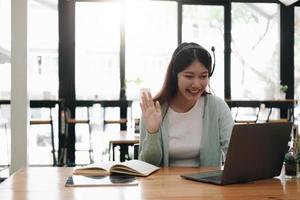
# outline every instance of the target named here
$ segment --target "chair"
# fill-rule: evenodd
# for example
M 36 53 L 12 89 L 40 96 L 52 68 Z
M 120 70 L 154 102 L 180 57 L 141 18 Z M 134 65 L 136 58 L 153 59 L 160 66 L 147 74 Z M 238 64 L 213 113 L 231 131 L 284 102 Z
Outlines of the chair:
M 130 108 L 131 116 L 132 118 L 132 101 L 130 100 L 104 100 L 106 101 L 101 101 L 101 106 L 103 109 L 103 131 L 107 130 L 106 129 L 106 126 L 110 124 L 119 124 L 120 126 L 120 130 L 122 131 L 126 131 L 127 129 L 128 117 L 127 112 L 128 108 Z M 109 151 L 112 149 L 113 154 L 112 156 L 114 161 L 115 155 L 115 148 L 118 148 L 120 152 L 120 160 L 124 161 L 125 159 L 129 159 L 128 148 L 128 147 L 132 145 L 128 144 L 121 144 L 113 142 L 109 144 L 108 150 L 104 150 L 106 152 L 108 151 L 109 155 L 109 160 L 111 159 L 110 156 L 111 152 Z M 117 108 L 115 107 L 120 108 L 120 115 L 119 119 L 107 119 L 106 113 L 108 108 Z M 126 158 L 123 156 L 126 155 Z
M 134 150 L 133 159 L 138 159 L 139 153 L 139 142 L 138 144 L 134 144 L 133 149 L 134 147 Z
M 128 120 L 123 118 L 122 118 L 118 120 L 104 120 L 103 129 L 104 132 L 106 125 L 111 124 L 120 124 L 120 126 L 125 125 L 127 124 Z
M 127 128 L 128 117 L 127 116 L 127 108 L 130 108 L 131 110 L 131 116 L 132 114 L 132 101 L 128 100 L 109 100 L 107 101 L 101 101 L 101 105 L 103 109 L 103 131 L 105 131 L 106 125 L 111 124 L 119 124 L 121 130 L 126 130 Z M 106 116 L 106 109 L 108 108 L 112 108 L 114 107 L 119 107 L 120 109 L 120 118 L 118 119 L 107 119 Z
M 234 114 L 235 111 L 234 118 L 234 122 L 237 123 L 256 123 L 258 121 L 260 112 L 260 107 L 253 107 L 255 108 L 249 107 L 244 107 L 242 108 L 238 107 L 234 107 L 236 108 L 231 108 L 231 109 Z
M 120 152 L 120 160 L 123 161 L 133 159 L 138 159 L 138 153 L 139 145 L 139 141 L 136 140 L 136 137 L 139 136 L 140 130 L 140 120 L 139 118 L 135 118 L 134 121 L 134 135 L 135 139 L 130 140 L 126 140 L 122 141 L 120 138 L 120 140 L 110 141 L 110 145 L 109 150 L 112 149 L 112 156 L 114 161 L 115 159 L 115 149 L 117 146 Z M 129 148 L 132 148 L 133 150 L 133 154 L 132 157 L 129 153 Z M 110 159 L 110 151 L 109 153 L 109 161 Z M 125 136 L 125 130 L 124 132 L 123 130 L 124 134 L 123 136 Z M 119 133 L 122 134 L 122 131 Z M 128 134 L 127 132 L 126 135 Z
M 68 108 L 65 109 L 65 121 L 67 129 L 66 132 L 69 130 L 68 127 L 70 125 L 82 124 L 86 124 L 88 125 L 89 139 L 89 150 L 88 148 L 90 163 L 93 163 L 94 160 L 92 155 L 93 153 L 92 142 L 92 138 L 91 133 L 92 135 L 92 129 L 90 121 L 90 113 L 89 106 L 86 106 L 87 112 L 87 114 L 86 119 L 77 119 L 72 117 L 70 109 Z M 70 134 L 66 133 L 67 134 L 69 135 Z
M 4 181 L 6 178 L 4 178 L 0 177 L 0 183 Z
M 134 145 L 139 143 L 139 137 L 137 137 L 137 135 L 129 131 L 120 131 L 118 132 L 111 133 L 112 135 L 112 136 L 109 141 L 109 150 L 112 149 L 112 160 L 115 161 L 115 148 L 118 148 L 120 152 L 120 161 L 122 162 L 126 160 L 132 160 L 130 159 L 134 158 L 134 152 L 132 157 L 129 153 L 129 148 L 134 148 Z M 110 151 L 109 153 L 109 161 L 110 159 Z
M 55 152 L 54 135 L 53 121 L 52 112 L 52 108 L 50 107 L 48 107 L 49 111 L 49 119 L 30 119 L 30 125 L 50 125 L 51 136 L 51 140 L 52 152 L 51 150 L 53 161 L 53 166 L 57 166 L 57 161 L 55 153 L 56 151 Z
M 274 123 L 279 122 L 288 122 L 289 120 L 290 119 L 284 118 L 274 119 L 270 119 L 270 117 L 272 113 L 273 110 L 271 106 L 269 109 L 268 115 L 266 121 L 266 122 L 270 122 Z
M 296 103 L 297 105 L 297 100 L 292 99 L 280 100 L 264 100 L 260 101 L 254 100 L 237 100 L 225 99 L 226 102 L 231 110 L 232 111 L 236 110 L 236 114 L 234 115 L 233 116 L 236 122 L 241 122 L 240 118 L 236 117 L 240 114 L 239 108 L 256 108 L 256 115 L 255 113 L 254 115 L 252 111 L 252 116 L 250 120 L 248 119 L 244 121 L 243 119 L 242 122 L 250 123 L 259 122 L 273 122 L 274 120 L 270 118 L 274 108 L 279 109 L 280 109 L 280 115 L 279 120 L 276 119 L 276 121 L 290 121 L 294 121 L 294 108 Z M 266 107 L 269 111 L 267 115 L 265 111 Z M 263 120 L 262 119 L 261 115 L 264 115 Z

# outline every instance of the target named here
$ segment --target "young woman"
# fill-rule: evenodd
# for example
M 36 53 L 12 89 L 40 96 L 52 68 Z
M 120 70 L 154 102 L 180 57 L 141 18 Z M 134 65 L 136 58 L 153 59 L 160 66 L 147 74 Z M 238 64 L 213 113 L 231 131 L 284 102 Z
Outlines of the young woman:
M 139 159 L 160 166 L 220 166 L 222 158 L 226 154 L 234 122 L 229 108 L 223 100 L 209 93 L 209 80 L 214 70 L 214 66 L 211 56 L 207 50 L 195 43 L 182 43 L 176 49 L 173 54 L 169 65 L 167 71 L 164 83 L 159 93 L 153 98 L 149 92 L 142 93 L 140 106 L 142 110 L 140 143 L 139 154 Z

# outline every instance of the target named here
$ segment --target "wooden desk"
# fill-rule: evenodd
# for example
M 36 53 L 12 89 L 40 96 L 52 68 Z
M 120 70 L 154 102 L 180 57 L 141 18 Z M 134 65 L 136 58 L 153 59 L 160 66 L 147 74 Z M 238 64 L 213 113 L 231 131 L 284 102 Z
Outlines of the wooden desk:
M 134 134 L 133 131 L 129 130 L 127 131 L 123 131 L 108 133 L 110 134 L 109 143 L 109 151 L 112 147 L 113 155 L 113 160 L 115 160 L 115 147 L 119 146 L 120 148 L 120 161 L 122 162 L 126 160 L 126 155 L 128 155 L 128 147 L 133 145 L 139 143 L 139 134 Z
M 99 187 L 86 187 L 68 188 L 64 187 L 65 181 L 72 172 L 73 168 L 60 167 L 44 168 L 28 168 L 20 170 L 0 184 L 0 199 L 7 200 L 52 200 L 56 199 L 69 200 L 75 200 L 85 199 L 94 200 L 104 199 L 108 200 L 131 199 L 151 199 L 155 200 L 168 199 L 187 199 L 191 200 L 195 199 L 226 200 L 238 200 L 245 199 L 249 200 L 266 199 L 292 199 L 297 200 L 300 196 L 300 179 L 283 180 L 277 179 L 270 179 L 252 182 L 245 184 L 238 184 L 223 186 L 219 186 L 186 180 L 181 178 L 179 174 L 202 171 L 200 168 L 163 168 L 148 177 L 144 177 L 138 178 L 139 186 Z

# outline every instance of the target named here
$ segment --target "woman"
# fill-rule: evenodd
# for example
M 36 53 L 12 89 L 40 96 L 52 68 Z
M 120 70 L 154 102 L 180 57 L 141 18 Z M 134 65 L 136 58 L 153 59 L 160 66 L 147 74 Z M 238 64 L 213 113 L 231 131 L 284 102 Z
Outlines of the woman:
M 227 150 L 233 125 L 233 120 L 230 110 L 225 102 L 221 99 L 210 94 L 208 90 L 209 80 L 213 72 L 212 60 L 209 52 L 199 45 L 195 43 L 183 43 L 178 46 L 174 52 L 167 70 L 165 81 L 158 95 L 153 99 L 149 92 L 142 93 L 140 106 L 142 110 L 140 143 L 139 154 L 139 159 L 158 166 L 221 166 L 222 155 L 226 155 Z

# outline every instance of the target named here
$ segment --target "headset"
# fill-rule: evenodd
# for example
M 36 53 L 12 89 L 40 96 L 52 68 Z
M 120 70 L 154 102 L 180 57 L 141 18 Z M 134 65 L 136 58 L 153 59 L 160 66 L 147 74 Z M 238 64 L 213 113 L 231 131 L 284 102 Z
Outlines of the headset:
M 199 49 L 205 52 L 207 55 L 209 59 L 209 64 L 211 67 L 211 69 L 209 73 L 209 77 L 211 77 L 215 69 L 216 60 L 215 59 L 215 47 L 213 46 L 212 45 L 211 50 L 213 53 L 213 57 L 214 61 L 212 65 L 212 61 L 210 53 L 206 50 L 206 49 L 199 45 L 195 43 L 189 43 L 189 44 L 183 47 L 176 52 L 176 50 L 173 54 L 172 59 L 174 63 L 178 55 L 185 51 L 189 49 Z M 171 81 L 172 82 L 174 83 L 177 82 L 177 77 L 175 72 L 173 68 L 172 70 Z M 162 118 L 162 122 L 163 122 L 169 109 L 169 105 L 166 110 L 164 112 Z
M 174 63 L 175 61 L 178 56 L 178 55 L 187 50 L 194 49 L 198 49 L 204 51 L 207 55 L 209 59 L 209 64 L 211 67 L 211 69 L 209 73 L 209 77 L 211 77 L 215 69 L 216 60 L 215 59 L 215 49 L 213 45 L 211 48 L 212 53 L 213 51 L 213 57 L 214 61 L 212 65 L 212 59 L 210 54 L 206 49 L 201 46 L 194 43 L 189 43 L 189 44 L 183 47 L 175 53 L 174 51 L 173 59 Z M 172 76 L 174 76 L 176 75 L 174 69 L 172 71 Z

